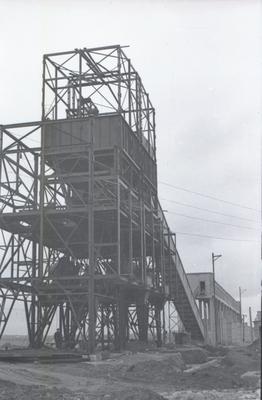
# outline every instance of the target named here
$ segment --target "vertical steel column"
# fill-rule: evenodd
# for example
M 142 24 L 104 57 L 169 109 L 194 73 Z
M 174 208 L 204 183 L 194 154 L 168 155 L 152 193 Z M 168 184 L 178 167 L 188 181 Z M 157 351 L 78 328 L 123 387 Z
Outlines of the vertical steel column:
M 1 188 L 2 176 L 2 168 L 3 156 L 2 152 L 3 154 L 3 129 L 1 125 L 0 126 L 0 195 L 1 197 L 2 186 Z
M 155 317 L 156 327 L 157 343 L 157 347 L 161 347 L 162 343 L 161 323 L 161 308 L 159 304 L 156 304 L 154 308 L 155 310 Z
M 118 302 L 117 300 L 116 304 L 112 304 L 112 310 L 113 328 L 113 335 L 114 346 L 116 350 L 120 350 L 120 337 L 119 332 L 120 334 L 119 327 L 119 322 L 120 324 L 119 315 L 119 307 Z
M 82 97 L 82 56 L 80 51 L 79 53 L 79 102 L 81 105 Z M 74 91 L 73 92 L 74 94 Z
M 93 354 L 95 347 L 95 314 L 94 283 L 95 265 L 94 242 L 94 159 L 93 136 L 93 121 L 92 117 L 90 122 L 91 136 L 91 142 L 89 148 L 89 178 L 88 182 L 89 186 L 88 188 L 89 192 L 88 213 L 88 244 L 89 266 L 88 293 L 88 319 L 89 323 L 88 328 L 88 342 L 89 352 Z
M 168 274 L 169 290 L 169 295 L 171 294 L 170 291 L 171 287 L 170 283 L 171 285 L 171 270 L 172 266 L 171 259 L 172 255 L 171 257 L 171 250 L 170 246 L 171 234 L 169 227 L 168 229 Z M 175 267 L 176 269 L 176 266 Z
M 140 141 L 141 139 L 141 138 L 139 134 L 139 104 L 138 97 L 139 99 L 138 84 L 138 75 L 136 72 L 136 78 L 135 83 L 136 87 L 135 92 L 135 107 L 136 125 L 136 131 L 137 135 L 139 138 Z
M 132 195 L 130 187 L 129 189 L 129 270 L 132 275 L 133 273 L 133 235 L 132 218 L 133 213 L 132 210 Z
M 31 297 L 31 329 L 30 327 L 31 333 L 31 341 L 30 345 L 34 348 L 35 343 L 34 343 L 36 331 L 36 314 L 37 300 L 35 294 L 33 290 Z M 34 171 L 35 175 L 34 182 L 34 209 L 37 210 L 38 206 L 38 157 L 36 154 L 34 157 Z M 32 260 L 31 271 L 33 283 L 34 285 L 37 274 L 37 245 L 36 241 L 32 241 Z
M 145 267 L 146 269 L 145 254 L 145 210 L 143 198 L 142 188 L 141 187 L 140 208 L 140 237 L 141 257 L 141 279 L 143 283 L 146 283 L 146 274 Z M 141 186 L 143 187 L 143 185 L 141 182 Z
M 132 127 L 132 101 L 131 82 L 131 63 L 129 58 L 128 60 L 128 118 L 129 126 Z
M 161 281 L 162 286 L 162 290 L 165 286 L 165 275 L 164 250 L 164 228 L 163 221 L 161 218 L 160 225 L 160 267 L 162 282 Z M 159 283 L 159 289 L 160 287 L 160 281 Z
M 171 343 L 171 315 L 170 310 L 171 312 L 170 307 L 170 300 L 168 300 L 168 331 L 169 343 Z
M 121 102 L 121 47 L 119 46 L 117 50 L 117 62 L 118 80 L 118 92 L 117 96 L 118 102 L 118 112 L 120 113 L 122 109 Z
M 38 264 L 37 278 L 42 279 L 43 275 L 44 265 L 43 267 L 44 261 L 44 204 L 45 182 L 45 125 L 43 124 L 41 128 L 41 141 L 40 164 L 40 180 L 39 207 L 40 216 L 39 231 Z M 39 298 L 35 304 L 35 312 L 37 309 L 37 330 L 35 340 L 35 346 L 41 346 L 43 336 L 43 332 L 40 328 L 42 323 L 42 310 Z M 45 62 L 46 59 L 44 55 L 43 60 L 43 64 L 42 87 L 42 121 L 46 120 L 45 119 L 45 69 L 46 71 Z
M 40 182 L 39 205 L 40 218 L 39 231 L 38 264 L 37 278 L 41 280 L 43 276 L 44 264 L 44 204 L 45 182 L 45 159 L 44 155 L 45 149 L 45 127 L 46 126 L 42 125 L 41 132 L 41 144 L 40 167 Z M 37 324 L 38 328 L 41 326 L 42 320 L 42 313 L 41 306 L 39 298 L 36 305 L 37 311 Z M 42 332 L 38 329 L 37 341 L 36 346 L 40 346 L 42 342 Z
M 106 349 L 105 348 L 105 339 L 104 335 L 105 323 L 104 306 L 102 303 L 100 306 L 101 319 L 100 324 L 101 322 L 101 340 L 102 350 Z
M 150 115 L 149 106 L 150 108 L 149 96 L 150 95 L 146 94 L 146 108 L 147 106 L 146 115 L 147 131 L 148 149 L 149 154 L 151 154 L 150 143 Z
M 118 295 L 118 312 L 119 322 L 118 326 L 119 332 L 119 349 L 124 349 L 125 347 L 126 342 L 127 338 L 128 320 L 128 306 L 127 302 L 125 298 L 124 291 L 120 289 L 119 288 Z
M 121 199 L 120 182 L 119 178 L 120 172 L 120 158 L 119 149 L 116 149 L 115 153 L 116 161 L 116 172 L 117 176 L 116 181 L 117 203 L 117 218 L 116 222 L 117 226 L 117 255 L 116 260 L 117 258 L 117 269 L 119 276 L 121 273 Z
M 58 314 L 59 320 L 59 329 L 62 335 L 64 333 L 65 329 L 64 312 L 63 308 L 63 304 L 59 304 L 59 316 Z
M 153 109 L 153 141 L 154 157 L 155 161 L 156 159 L 156 137 L 155 130 L 156 126 L 155 119 L 155 109 Z
M 111 311 L 109 306 L 107 306 L 106 309 L 106 319 L 107 335 L 107 346 L 109 350 L 110 347 L 111 340 L 110 335 L 110 313 Z
M 11 278 L 14 278 L 14 275 L 19 281 L 19 268 L 17 267 L 15 272 L 14 269 L 14 265 L 15 259 L 16 254 L 19 252 L 19 248 L 18 247 L 16 252 L 15 247 L 15 234 L 12 234 L 11 239 L 11 272 Z M 16 274 L 15 276 L 15 273 L 16 271 Z
M 41 279 L 43 275 L 43 252 L 44 230 L 44 202 L 45 180 L 45 126 L 46 125 L 42 124 L 41 131 L 41 142 L 40 165 L 40 193 L 39 197 L 40 205 L 40 221 L 39 244 L 39 255 L 38 276 Z M 46 68 L 45 64 L 46 58 L 44 55 L 43 60 L 43 64 L 42 87 L 42 121 L 46 120 L 45 119 L 45 74 Z
M 139 338 L 140 341 L 147 342 L 148 340 L 148 324 L 149 310 L 148 306 L 145 302 L 140 300 L 136 305 L 136 310 L 138 326 Z
M 142 139 L 143 134 L 142 129 L 142 121 L 141 98 L 141 79 L 139 75 L 137 73 L 138 91 L 138 95 L 137 102 L 136 106 L 138 110 L 138 131 L 141 142 L 142 143 L 143 143 Z
M 156 285 L 155 279 L 156 271 L 156 263 L 155 246 L 155 225 L 154 214 L 154 210 L 152 206 L 151 208 L 151 214 L 152 222 L 151 220 L 152 226 L 152 265 L 153 281 L 153 285 L 154 289 Z
M 70 306 L 68 301 L 66 302 L 65 311 L 65 341 L 67 342 L 69 341 L 70 333 Z
M 163 341 L 165 345 L 166 339 L 166 326 L 165 311 L 165 305 L 162 310 L 162 320 L 163 336 Z M 161 317 L 161 314 L 160 315 Z
M 55 95 L 54 104 L 55 102 L 54 107 L 53 117 L 56 121 L 58 117 L 58 114 L 57 105 L 58 103 L 58 95 L 57 97 L 58 88 L 57 83 L 58 85 L 58 80 L 57 67 L 55 67 Z

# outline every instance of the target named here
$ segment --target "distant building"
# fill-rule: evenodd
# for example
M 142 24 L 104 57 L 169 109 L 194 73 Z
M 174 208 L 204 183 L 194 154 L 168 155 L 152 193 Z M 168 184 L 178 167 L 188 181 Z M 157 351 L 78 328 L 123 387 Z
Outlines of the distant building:
M 240 312 L 240 302 L 234 299 L 222 286 L 215 282 L 215 287 L 214 289 L 213 273 L 207 273 L 191 273 L 187 274 L 188 280 L 195 298 L 197 302 L 206 332 L 207 342 L 212 345 L 219 344 L 227 345 L 234 344 L 238 344 L 251 341 L 251 328 L 242 324 Z

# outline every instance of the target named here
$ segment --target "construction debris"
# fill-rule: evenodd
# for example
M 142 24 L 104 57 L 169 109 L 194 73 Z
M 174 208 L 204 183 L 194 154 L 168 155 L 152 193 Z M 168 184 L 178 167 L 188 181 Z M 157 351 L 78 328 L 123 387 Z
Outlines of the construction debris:
M 55 351 L 47 349 L 19 349 L 13 350 L 0 351 L 0 362 L 21 363 L 30 363 L 34 362 L 47 363 L 67 363 L 76 362 L 89 361 L 90 359 L 89 354 L 84 354 L 73 352 Z
M 261 385 L 261 372 L 259 371 L 249 371 L 241 375 L 241 378 L 243 381 L 247 386 L 259 388 Z
M 183 359 L 186 364 L 199 364 L 203 363 L 207 361 L 209 355 L 208 351 L 202 348 L 198 347 L 193 347 L 187 348 L 188 347 L 184 348 L 178 348 L 178 350 L 181 354 Z
M 0 400 L 12 399 L 16 400 L 19 393 L 19 400 L 34 400 L 35 398 L 43 400 L 114 400 L 122 399 L 131 400 L 145 399 L 160 400 L 166 399 L 173 400 L 221 400 L 256 399 L 260 364 L 259 355 L 255 346 L 226 349 L 220 349 L 220 355 L 204 350 L 207 362 L 198 363 L 202 356 L 198 357 L 199 353 L 203 355 L 201 347 L 179 347 L 176 353 L 174 348 L 168 350 L 168 346 L 160 350 L 152 348 L 148 351 L 115 353 L 107 354 L 108 358 L 103 360 L 99 353 L 92 361 L 84 362 L 72 362 L 73 357 L 78 353 L 53 351 L 45 349 L 38 352 L 34 350 L 13 350 L 13 356 L 21 357 L 18 362 L 0 361 L 0 383 L 1 389 Z M 23 362 L 22 356 L 27 354 L 28 359 L 33 358 L 35 362 Z M 188 359 L 197 361 L 187 364 L 183 358 L 183 353 L 187 354 Z M 57 364 L 56 357 L 64 362 Z M 81 352 L 78 356 L 82 356 Z
M 219 359 L 216 358 L 212 360 L 202 364 L 194 366 L 194 367 L 189 368 L 184 371 L 187 374 L 193 373 L 191 374 L 193 374 L 199 371 L 206 369 L 210 367 L 218 367 L 220 364 Z

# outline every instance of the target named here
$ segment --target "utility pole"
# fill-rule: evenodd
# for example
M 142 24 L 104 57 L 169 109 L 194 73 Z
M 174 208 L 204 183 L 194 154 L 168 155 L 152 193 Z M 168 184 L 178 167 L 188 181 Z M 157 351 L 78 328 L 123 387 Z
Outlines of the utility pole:
M 241 287 L 239 287 L 239 296 L 240 310 L 240 323 L 242 320 L 242 310 L 241 295 Z
M 213 286 L 214 310 L 215 334 L 215 347 L 217 344 L 217 314 L 216 299 L 215 282 L 215 261 L 219 258 L 223 256 L 221 255 L 215 255 L 213 252 L 212 255 L 212 263 L 213 281 Z
M 244 314 L 242 317 L 242 292 L 243 294 L 246 290 L 247 289 L 242 289 L 240 286 L 239 288 L 240 310 L 240 321 L 243 331 L 243 343 L 244 341 Z M 241 331 L 241 326 L 240 329 Z M 243 327 L 242 325 L 243 323 Z
M 245 319 L 246 315 L 244 313 L 243 316 L 243 320 L 242 318 L 243 322 L 243 344 L 245 341 Z
M 252 314 L 251 307 L 249 307 L 249 315 L 250 329 L 251 337 L 251 341 L 252 343 L 254 339 L 253 334 L 253 329 L 252 318 Z

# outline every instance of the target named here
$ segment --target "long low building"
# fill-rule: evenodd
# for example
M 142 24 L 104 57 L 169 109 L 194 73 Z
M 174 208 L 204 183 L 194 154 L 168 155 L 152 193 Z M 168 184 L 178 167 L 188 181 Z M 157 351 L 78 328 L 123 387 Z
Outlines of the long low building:
M 213 277 L 213 273 L 205 272 L 201 273 L 188 273 L 187 276 L 194 296 L 197 302 L 205 328 L 207 341 L 211 345 L 220 344 L 226 345 L 243 343 L 243 341 L 249 341 L 248 327 L 243 326 L 241 316 L 241 309 L 240 302 L 234 299 L 221 285 L 214 281 Z

